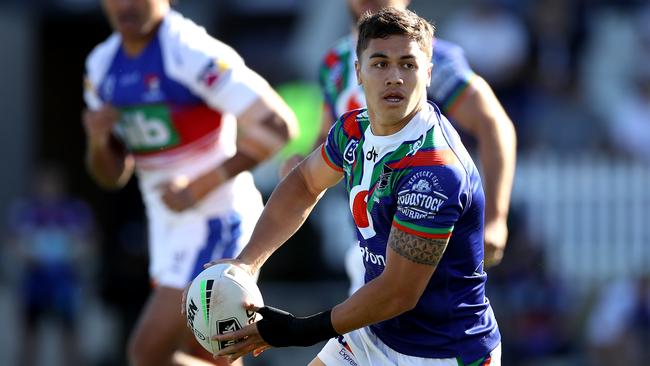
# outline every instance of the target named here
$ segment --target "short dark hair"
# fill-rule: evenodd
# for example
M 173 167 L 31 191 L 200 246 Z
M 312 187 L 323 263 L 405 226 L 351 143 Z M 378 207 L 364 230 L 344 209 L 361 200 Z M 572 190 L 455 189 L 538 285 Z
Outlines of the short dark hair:
M 384 39 L 394 35 L 404 35 L 417 42 L 421 48 L 430 58 L 432 54 L 433 40 L 435 29 L 433 25 L 410 10 L 404 9 L 404 10 L 391 7 L 386 7 L 375 13 L 366 12 L 361 18 L 358 23 L 358 31 L 359 35 L 356 50 L 357 58 L 360 58 L 361 54 L 368 46 L 370 40 L 380 38 Z

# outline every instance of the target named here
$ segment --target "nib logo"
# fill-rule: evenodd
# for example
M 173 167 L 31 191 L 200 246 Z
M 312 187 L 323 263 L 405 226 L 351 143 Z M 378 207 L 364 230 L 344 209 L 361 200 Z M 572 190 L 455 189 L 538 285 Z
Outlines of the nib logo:
M 234 332 L 242 328 L 239 322 L 236 318 L 230 318 L 217 321 L 217 334 L 225 334 Z M 220 350 L 224 348 L 232 345 L 238 342 L 235 340 L 231 340 L 227 341 L 219 341 L 219 348 Z

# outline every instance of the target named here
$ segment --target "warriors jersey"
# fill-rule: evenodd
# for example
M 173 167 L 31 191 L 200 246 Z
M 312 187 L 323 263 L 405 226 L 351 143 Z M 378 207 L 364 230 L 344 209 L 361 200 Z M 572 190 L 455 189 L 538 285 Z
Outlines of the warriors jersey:
M 119 109 L 122 115 L 113 132 L 134 157 L 145 201 L 149 203 L 161 194 L 154 189 L 160 183 L 181 175 L 191 179 L 214 167 L 235 154 L 236 122 L 234 117 L 242 112 L 258 98 L 257 90 L 265 81 L 246 66 L 241 58 L 233 49 L 210 36 L 204 29 L 172 10 L 166 15 L 155 36 L 138 56 L 130 56 L 124 50 L 120 36 L 116 32 L 94 49 L 87 59 L 84 98 L 89 109 L 97 109 L 107 103 Z M 250 173 L 242 173 L 210 194 L 197 208 L 211 213 L 227 211 L 237 205 L 245 207 L 247 194 L 235 195 L 235 187 L 242 192 L 256 191 Z
M 365 107 L 366 103 L 362 88 L 357 83 L 354 64 L 356 60 L 356 38 L 351 34 L 342 39 L 332 48 L 328 51 L 322 63 L 319 74 L 319 80 L 323 91 L 326 109 L 331 113 L 332 122 L 345 112 L 355 109 Z M 453 108 L 454 104 L 475 75 L 469 66 L 462 50 L 459 46 L 436 38 L 434 45 L 432 60 L 433 65 L 431 81 L 428 91 L 428 99 L 434 102 L 447 112 Z
M 480 177 L 475 166 L 452 126 L 434 105 L 427 104 L 404 128 L 392 135 L 375 136 L 370 129 L 367 110 L 361 109 L 348 112 L 334 124 L 321 151 L 324 159 L 330 167 L 344 173 L 344 185 L 349 195 L 349 205 L 356 225 L 360 248 L 363 255 L 366 282 L 378 277 L 385 269 L 387 242 L 392 227 L 423 238 L 450 238 L 448 246 L 421 298 L 414 309 L 392 319 L 369 326 L 371 330 L 387 345 L 398 352 L 408 355 L 429 358 L 461 357 L 464 363 L 478 359 L 490 353 L 500 343 L 500 334 L 489 302 L 485 295 L 486 274 L 483 269 L 483 222 L 484 196 Z

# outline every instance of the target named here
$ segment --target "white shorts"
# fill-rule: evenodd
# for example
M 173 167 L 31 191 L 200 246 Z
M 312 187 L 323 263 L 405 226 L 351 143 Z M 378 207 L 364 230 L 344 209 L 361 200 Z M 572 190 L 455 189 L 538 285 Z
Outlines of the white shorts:
M 370 366 L 374 365 L 391 366 L 463 366 L 462 362 L 455 358 L 436 359 L 411 356 L 399 353 L 386 345 L 365 327 L 336 338 L 330 339 L 317 356 L 326 366 Z M 499 344 L 484 361 L 477 363 L 472 363 L 472 366 L 501 366 L 501 345 Z
M 149 257 L 150 261 L 149 270 L 150 276 L 155 285 L 182 289 L 203 270 L 203 264 L 216 259 L 235 257 L 247 243 L 250 238 L 255 224 L 259 216 L 259 212 L 244 215 L 234 211 L 216 216 L 208 217 L 196 211 L 189 211 L 181 214 L 159 216 L 149 222 Z

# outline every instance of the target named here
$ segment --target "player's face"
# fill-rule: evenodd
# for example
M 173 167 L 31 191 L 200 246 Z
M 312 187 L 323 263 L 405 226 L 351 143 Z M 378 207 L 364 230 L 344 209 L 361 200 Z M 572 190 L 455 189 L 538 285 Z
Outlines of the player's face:
M 348 0 L 348 5 L 350 9 L 352 15 L 356 22 L 366 11 L 374 13 L 381 9 L 385 7 L 393 7 L 401 9 L 406 9 L 411 0 Z
M 384 39 L 380 38 L 371 39 L 366 49 L 362 52 L 356 65 L 358 83 L 363 87 L 369 114 L 373 127 L 373 132 L 377 134 L 392 134 L 402 128 L 421 108 L 426 101 L 426 89 L 430 81 L 432 64 L 426 52 L 419 47 L 418 43 L 403 35 L 393 35 Z
M 120 33 L 125 40 L 136 39 L 145 37 L 152 32 L 164 16 L 165 12 L 169 7 L 169 0 L 103 0 L 103 6 L 106 14 L 114 30 Z

